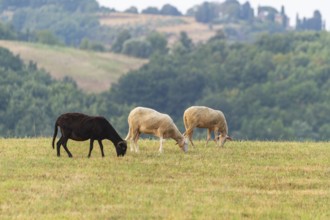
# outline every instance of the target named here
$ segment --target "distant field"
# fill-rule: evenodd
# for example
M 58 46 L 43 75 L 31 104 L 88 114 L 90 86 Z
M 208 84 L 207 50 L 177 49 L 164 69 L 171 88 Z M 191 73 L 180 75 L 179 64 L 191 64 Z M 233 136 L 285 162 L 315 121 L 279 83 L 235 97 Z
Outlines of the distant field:
M 27 62 L 31 60 L 37 62 L 38 66 L 43 68 L 49 72 L 54 78 L 59 79 L 68 76 L 72 77 L 77 83 L 79 87 L 88 92 L 101 92 L 110 88 L 111 84 L 117 81 L 120 76 L 131 70 L 137 69 L 147 62 L 146 60 L 138 59 L 121 55 L 109 53 L 99 53 L 64 47 L 18 42 L 8 41 L 0 41 L 0 46 L 7 48 L 15 54 L 19 54 L 22 59 Z
M 221 28 L 221 26 L 213 26 L 212 30 L 207 24 L 198 23 L 194 20 L 196 19 L 192 17 L 180 16 L 181 17 L 173 16 L 167 16 L 155 15 L 141 14 L 119 13 L 112 13 L 100 17 L 100 21 L 102 25 L 109 26 L 122 26 L 120 27 L 129 26 L 145 26 L 151 29 L 156 30 L 160 32 L 165 33 L 169 36 L 170 43 L 175 42 L 178 38 L 181 31 L 185 31 L 194 42 L 204 42 L 206 41 L 215 34 L 217 29 Z
M 216 148 L 212 142 L 206 148 L 203 142 L 196 141 L 196 147 L 185 154 L 171 141 L 164 142 L 164 154 L 158 155 L 159 142 L 155 140 L 141 140 L 140 145 L 140 153 L 136 154 L 129 151 L 125 157 L 117 158 L 111 142 L 104 140 L 106 157 L 102 158 L 97 143 L 90 159 L 87 158 L 88 150 L 88 142 L 77 142 L 69 141 L 68 146 L 73 155 L 73 159 L 68 158 L 63 148 L 61 158 L 56 158 L 56 151 L 51 148 L 51 138 L 39 138 L 35 139 L 0 139 L 0 219 L 330 219 L 330 143 L 266 142 L 252 142 L 248 141 L 227 143 L 223 149 Z

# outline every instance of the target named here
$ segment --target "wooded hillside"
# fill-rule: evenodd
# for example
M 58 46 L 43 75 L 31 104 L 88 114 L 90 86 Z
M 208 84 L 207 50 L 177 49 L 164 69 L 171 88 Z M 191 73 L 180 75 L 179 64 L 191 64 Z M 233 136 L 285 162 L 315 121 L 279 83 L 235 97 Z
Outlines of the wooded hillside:
M 182 115 L 185 109 L 192 105 L 206 105 L 223 111 L 227 118 L 230 134 L 236 139 L 289 140 L 329 140 L 330 134 L 330 91 L 329 75 L 330 71 L 330 33 L 319 31 L 288 31 L 284 23 L 280 24 L 282 33 L 265 34 L 254 38 L 250 43 L 235 41 L 227 34 L 226 30 L 217 30 L 215 35 L 202 43 L 197 43 L 185 32 L 180 32 L 176 43 L 169 45 L 168 36 L 144 29 L 145 26 L 135 26 L 131 29 L 110 28 L 100 24 L 99 16 L 107 16 L 113 12 L 94 6 L 95 0 L 74 1 L 80 4 L 70 8 L 66 1 L 48 1 L 33 0 L 29 1 L 29 7 L 16 1 L 8 0 L 0 2 L 2 12 L 11 13 L 11 23 L 0 24 L 0 38 L 56 45 L 36 54 L 42 57 L 37 61 L 29 62 L 3 48 L 0 54 L 0 90 L 0 136 L 46 136 L 52 133 L 54 119 L 63 112 L 76 111 L 106 116 L 124 136 L 127 132 L 127 115 L 134 106 L 146 106 L 171 115 L 183 133 Z M 103 83 L 112 81 L 114 77 L 107 75 L 112 70 L 107 67 L 130 72 L 122 76 L 111 88 L 100 94 L 88 94 L 79 89 L 80 80 L 86 76 L 89 82 L 96 80 L 99 88 L 104 88 Z M 79 71 L 79 75 L 57 81 L 50 77 L 51 66 L 43 66 L 42 58 L 52 56 L 54 47 L 65 52 L 55 56 L 53 65 L 64 66 L 59 74 L 65 75 L 70 66 Z M 120 65 L 120 58 L 113 63 L 105 53 L 91 55 L 90 50 L 113 52 L 148 58 L 149 62 L 136 70 L 131 70 L 136 63 L 124 62 Z M 227 18 L 239 28 L 243 20 L 249 20 L 249 6 L 243 8 L 234 0 L 228 0 L 225 8 L 218 9 L 245 13 Z M 106 74 L 96 74 L 86 64 L 87 59 L 92 61 L 96 68 L 106 66 Z M 262 15 L 264 11 L 272 11 L 278 16 L 278 11 L 268 7 L 262 7 L 257 15 Z M 169 20 L 165 19 L 155 23 L 181 22 L 172 18 Z M 66 45 L 84 50 L 79 51 L 62 47 Z M 260 24 L 258 20 L 248 27 L 256 30 L 254 24 Z M 318 23 L 322 20 L 320 14 L 315 13 Z M 277 26 L 268 26 L 267 22 L 262 24 L 275 30 Z M 64 60 L 69 60 L 69 66 L 65 66 Z M 201 9 L 207 9 L 208 5 L 203 4 Z M 279 13 L 285 17 L 284 8 Z M 46 15 L 47 19 L 39 20 Z
M 140 69 L 122 77 L 117 85 L 112 87 L 108 95 L 117 102 L 129 105 L 137 105 L 148 106 L 170 114 L 182 126 L 182 112 L 191 105 L 204 105 L 223 110 L 228 119 L 230 133 L 236 138 L 259 139 L 285 139 L 306 140 L 310 139 L 327 140 L 330 136 L 330 118 L 328 114 L 330 107 L 330 83 L 329 79 L 330 69 L 330 33 L 305 32 L 297 33 L 292 33 L 262 36 L 255 44 L 228 43 L 223 39 L 212 38 L 207 44 L 198 46 L 194 48 L 179 48 L 169 55 L 153 57 L 149 64 Z
M 330 83 L 329 79 L 330 67 L 330 33 L 305 32 L 262 36 L 255 44 L 228 43 L 224 38 L 213 38 L 208 43 L 196 46 L 183 43 L 168 54 L 154 55 L 146 65 L 125 75 L 107 92 L 97 95 L 88 95 L 77 89 L 75 84 L 70 78 L 60 82 L 52 80 L 44 71 L 39 71 L 34 64 L 24 65 L 21 60 L 2 48 L 1 57 L 1 124 L 2 136 L 50 135 L 52 131 L 53 122 L 58 114 L 69 111 L 78 111 L 106 116 L 123 135 L 127 132 L 127 115 L 134 106 L 146 106 L 171 115 L 183 132 L 182 117 L 184 109 L 192 105 L 206 105 L 223 111 L 227 118 L 231 135 L 238 139 L 329 140 L 330 134 L 330 118 L 328 113 L 330 109 Z
M 137 69 L 147 62 L 147 60 L 130 57 L 123 55 L 111 53 L 103 53 L 92 51 L 81 50 L 60 46 L 51 46 L 43 44 L 28 43 L 13 41 L 0 41 L 0 46 L 7 48 L 14 54 L 19 55 L 22 60 L 26 63 L 32 62 L 36 63 L 38 67 L 44 69 L 55 79 L 62 79 L 65 77 L 70 77 L 75 80 L 79 88 L 88 93 L 99 93 L 108 90 L 113 82 L 117 82 L 120 77 L 121 76 L 131 70 Z

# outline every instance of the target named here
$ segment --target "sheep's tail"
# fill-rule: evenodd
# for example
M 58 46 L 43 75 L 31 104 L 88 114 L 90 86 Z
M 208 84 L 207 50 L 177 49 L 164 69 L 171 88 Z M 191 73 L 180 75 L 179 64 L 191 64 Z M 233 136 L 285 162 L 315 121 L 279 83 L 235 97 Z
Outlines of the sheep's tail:
M 52 143 L 52 146 L 54 150 L 54 148 L 55 140 L 57 135 L 58 129 L 58 127 L 57 123 L 55 123 L 54 132 Z
M 187 120 L 186 115 L 183 115 L 183 120 L 185 129 L 185 133 L 184 131 L 183 136 L 185 136 L 187 131 Z

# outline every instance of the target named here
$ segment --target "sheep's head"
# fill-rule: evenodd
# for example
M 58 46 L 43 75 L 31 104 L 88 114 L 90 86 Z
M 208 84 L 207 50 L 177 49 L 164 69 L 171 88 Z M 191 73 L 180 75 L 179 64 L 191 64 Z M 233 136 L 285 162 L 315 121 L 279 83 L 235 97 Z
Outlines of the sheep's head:
M 188 150 L 188 145 L 189 141 L 188 138 L 185 137 L 181 142 L 182 143 L 176 143 L 179 144 L 180 148 L 186 153 Z
M 217 138 L 218 140 L 218 144 L 219 146 L 219 143 L 222 148 L 227 140 L 231 141 L 232 139 L 230 136 L 226 135 L 221 135 Z
M 126 154 L 127 146 L 127 142 L 125 141 L 122 141 L 118 142 L 116 147 L 117 157 L 122 156 L 124 156 Z

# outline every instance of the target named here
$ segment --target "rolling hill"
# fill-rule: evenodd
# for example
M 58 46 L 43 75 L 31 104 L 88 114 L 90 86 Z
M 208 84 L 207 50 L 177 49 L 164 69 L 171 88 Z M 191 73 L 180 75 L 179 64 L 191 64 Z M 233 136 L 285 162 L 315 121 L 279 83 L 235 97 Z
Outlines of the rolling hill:
M 186 32 L 189 36 L 195 43 L 200 42 L 205 42 L 211 37 L 215 35 L 217 29 L 222 28 L 222 26 L 218 25 L 214 25 L 211 29 L 208 25 L 196 22 L 194 17 L 180 16 L 167 16 L 161 15 L 142 14 L 120 13 L 116 13 L 104 14 L 99 18 L 101 25 L 112 27 L 121 26 L 119 27 L 144 26 L 150 29 L 166 34 L 170 43 L 174 43 L 178 39 L 179 35 L 182 31 Z
M 43 68 L 47 71 L 56 79 L 60 79 L 66 76 L 72 77 L 77 83 L 80 88 L 89 93 L 98 93 L 106 90 L 124 74 L 131 70 L 137 69 L 147 62 L 147 60 L 139 59 L 111 53 L 100 53 L 75 49 L 66 47 L 52 46 L 45 45 L 11 41 L 0 41 L 0 46 L 7 48 L 15 54 L 17 54 L 26 62 L 32 61 L 37 63 L 39 68 Z

